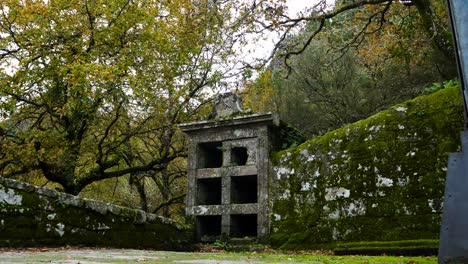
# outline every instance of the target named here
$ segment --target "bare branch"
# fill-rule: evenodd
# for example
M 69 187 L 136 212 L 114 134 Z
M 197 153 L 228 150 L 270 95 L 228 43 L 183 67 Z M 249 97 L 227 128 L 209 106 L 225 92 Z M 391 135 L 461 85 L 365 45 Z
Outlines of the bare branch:
M 358 1 L 338 7 L 329 12 L 323 11 L 323 10 L 319 12 L 315 11 L 308 16 L 303 16 L 295 18 L 291 18 L 287 16 L 282 16 L 284 19 L 278 22 L 267 25 L 263 23 L 258 22 L 265 28 L 272 30 L 276 28 L 280 29 L 283 28 L 284 30 L 269 57 L 264 61 L 269 61 L 278 55 L 284 57 L 284 62 L 288 70 L 288 76 L 291 71 L 288 60 L 294 55 L 299 55 L 309 46 L 312 41 L 324 28 L 326 20 L 333 18 L 347 11 L 369 5 L 378 5 L 383 3 L 387 3 L 383 11 L 378 12 L 369 18 L 368 22 L 360 32 L 355 36 L 354 41 L 361 40 L 360 38 L 372 21 L 374 17 L 380 14 L 381 16 L 381 27 L 384 21 L 383 16 L 388 10 L 393 0 L 361 0 L 363 1 Z M 289 34 L 293 28 L 304 22 L 312 22 L 314 21 L 318 22 L 317 28 L 307 37 L 305 42 L 301 45 L 296 44 L 288 46 L 288 50 L 283 54 L 277 54 L 278 50 L 281 49 Z M 299 46 L 296 50 L 293 46 Z
M 177 203 L 183 203 L 183 199 L 185 198 L 186 194 L 183 194 L 169 198 L 167 201 L 162 202 L 158 207 L 154 209 L 152 213 L 156 214 L 157 212 L 163 208 L 171 205 Z

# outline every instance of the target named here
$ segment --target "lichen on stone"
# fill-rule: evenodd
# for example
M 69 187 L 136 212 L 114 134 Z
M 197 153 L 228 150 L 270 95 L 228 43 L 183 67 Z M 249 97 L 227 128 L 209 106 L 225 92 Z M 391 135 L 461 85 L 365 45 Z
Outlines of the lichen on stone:
M 17 195 L 13 189 L 6 189 L 0 188 L 0 207 L 2 203 L 5 203 L 9 205 L 21 205 L 22 201 L 22 197 L 21 195 Z

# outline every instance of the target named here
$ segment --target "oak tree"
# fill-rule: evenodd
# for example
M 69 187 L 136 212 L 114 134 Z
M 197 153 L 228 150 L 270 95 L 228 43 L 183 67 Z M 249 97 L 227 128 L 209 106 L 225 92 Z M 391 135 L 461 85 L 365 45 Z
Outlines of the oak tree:
M 191 119 L 205 99 L 208 91 L 214 88 L 222 77 L 230 73 L 230 69 L 223 66 L 233 56 L 236 39 L 230 4 L 207 0 L 154 1 L 150 0 L 75 0 L 2 0 L 0 7 L 0 175 L 7 177 L 39 175 L 62 186 L 66 193 L 77 194 L 89 184 L 106 179 L 145 172 L 164 172 L 172 161 L 185 155 L 184 140 L 176 133 L 176 124 Z

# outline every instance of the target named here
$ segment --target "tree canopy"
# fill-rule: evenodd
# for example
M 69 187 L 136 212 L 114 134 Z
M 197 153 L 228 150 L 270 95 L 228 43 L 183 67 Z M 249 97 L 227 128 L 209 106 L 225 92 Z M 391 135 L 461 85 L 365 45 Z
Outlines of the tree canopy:
M 442 49 L 433 42 L 437 35 L 428 35 L 420 9 L 416 6 L 407 6 L 399 2 L 387 1 L 354 2 L 337 1 L 333 9 L 320 4 L 295 18 L 290 18 L 284 10 L 281 2 L 276 4 L 277 16 L 258 18 L 258 28 L 281 31 L 282 35 L 276 46 L 276 53 L 272 56 L 267 69 L 263 71 L 258 79 L 247 84 L 246 90 L 248 105 L 256 111 L 276 111 L 286 121 L 301 129 L 309 136 L 320 134 L 364 118 L 394 104 L 418 95 L 426 86 L 454 78 L 456 73 L 453 55 L 447 50 L 454 49 L 448 41 Z M 438 24 L 449 36 L 447 19 L 440 18 L 446 10 L 446 6 L 438 0 L 425 3 L 434 9 L 434 24 Z
M 343 22 L 342 27 L 350 29 L 342 37 L 347 40 L 340 48 L 356 47 L 368 36 L 381 32 L 384 27 L 395 25 L 401 30 L 406 30 L 406 28 L 401 28 L 402 22 L 411 22 L 417 25 L 418 29 L 424 32 L 433 46 L 447 58 L 454 59 L 454 51 L 451 33 L 448 23 L 447 4 L 442 0 L 409 0 L 405 1 L 393 0 L 339 0 L 332 3 L 323 0 L 311 2 L 311 6 L 296 15 L 288 13 L 287 1 L 258 0 L 243 8 L 250 10 L 250 23 L 247 31 L 253 33 L 276 32 L 278 37 L 275 47 L 269 58 L 263 58 L 263 63 L 275 57 L 282 56 L 286 64 L 291 56 L 300 54 L 309 46 L 312 40 L 338 22 Z M 290 36 L 295 34 L 302 30 L 303 38 L 294 42 L 290 42 Z
M 5 0 L 0 3 L 0 109 L 2 119 L 0 129 L 0 172 L 2 176 L 12 177 L 20 174 L 35 173 L 61 185 L 66 192 L 76 194 L 92 182 L 134 173 L 165 170 L 171 161 L 185 155 L 184 140 L 177 132 L 175 125 L 193 117 L 206 98 L 206 91 L 216 86 L 218 80 L 230 72 L 223 64 L 233 55 L 235 39 L 229 4 L 219 5 L 210 0 L 190 1 L 79 0 L 75 1 L 59 0 L 40 1 L 24 0 Z

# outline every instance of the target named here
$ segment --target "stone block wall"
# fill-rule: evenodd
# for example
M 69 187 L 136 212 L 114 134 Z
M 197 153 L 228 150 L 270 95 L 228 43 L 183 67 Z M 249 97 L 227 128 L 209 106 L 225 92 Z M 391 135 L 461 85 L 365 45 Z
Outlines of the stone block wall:
M 192 232 L 184 229 L 172 221 L 152 214 L 148 214 L 143 211 L 118 206 L 81 198 L 45 188 L 39 188 L 29 184 L 5 178 L 0 177 L 0 247 L 17 246 L 23 247 L 32 246 L 57 246 L 72 245 L 118 247 L 133 248 L 147 248 L 171 250 L 186 249 L 190 245 Z
M 389 241 L 423 239 L 438 239 L 440 227 L 448 153 L 460 151 L 460 132 L 463 128 L 462 106 L 458 87 L 451 87 L 430 95 L 422 96 L 391 108 L 367 119 L 344 127 L 308 141 L 300 146 L 277 153 L 274 158 L 275 162 L 274 173 L 271 178 L 273 199 L 271 232 L 270 241 L 276 247 L 297 248 L 341 241 Z

